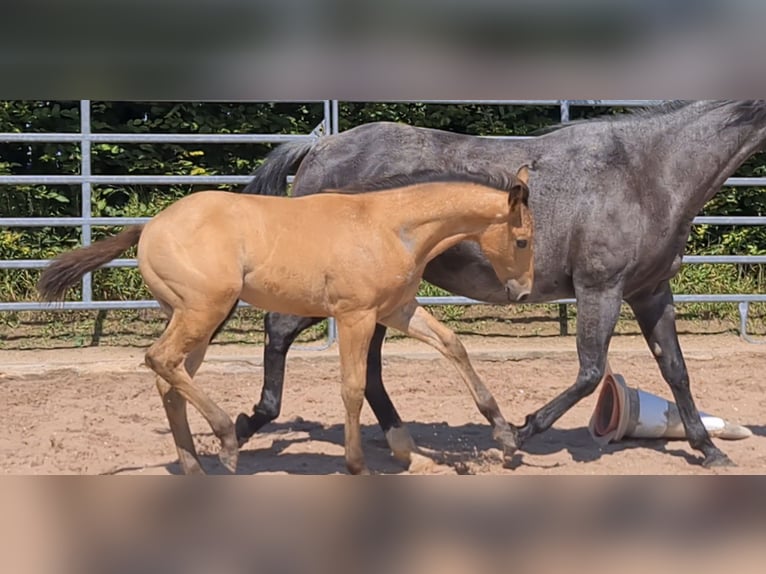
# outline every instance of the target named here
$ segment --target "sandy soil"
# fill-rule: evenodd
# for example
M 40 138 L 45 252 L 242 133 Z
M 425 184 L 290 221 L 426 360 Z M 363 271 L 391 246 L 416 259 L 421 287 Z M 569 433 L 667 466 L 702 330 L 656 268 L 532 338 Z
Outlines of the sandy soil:
M 599 448 L 586 430 L 596 399 L 595 395 L 579 403 L 551 429 L 526 444 L 517 469 L 506 469 L 487 426 L 453 368 L 429 347 L 410 340 L 389 341 L 384 349 L 384 376 L 391 395 L 419 445 L 436 453 L 443 466 L 415 465 L 409 471 L 478 474 L 652 474 L 763 473 L 766 469 L 766 346 L 748 345 L 733 335 L 684 336 L 682 340 L 697 402 L 701 410 L 750 427 L 755 436 L 738 442 L 715 441 L 739 465 L 735 468 L 710 472 L 700 467 L 698 454 L 684 441 L 626 441 Z M 0 352 L 0 472 L 7 474 L 179 474 L 175 450 L 150 370 L 143 366 L 143 349 L 132 347 L 95 348 Z M 290 353 L 282 416 L 243 446 L 238 473 L 265 473 L 320 474 L 343 473 L 343 409 L 339 391 L 337 348 L 321 351 L 297 349 Z M 578 368 L 573 337 L 535 337 L 511 338 L 463 337 L 473 361 L 510 420 L 517 423 L 573 382 Z M 196 380 L 232 416 L 251 409 L 262 379 L 261 347 L 243 345 L 213 345 Z M 671 395 L 640 336 L 615 337 L 609 357 L 614 370 L 624 375 L 629 385 L 666 397 Z M 370 410 L 365 405 L 362 418 L 368 464 L 375 473 L 407 473 L 408 469 L 391 457 Z M 217 459 L 218 444 L 201 417 L 192 408 L 189 418 L 205 468 L 212 473 L 224 472 Z

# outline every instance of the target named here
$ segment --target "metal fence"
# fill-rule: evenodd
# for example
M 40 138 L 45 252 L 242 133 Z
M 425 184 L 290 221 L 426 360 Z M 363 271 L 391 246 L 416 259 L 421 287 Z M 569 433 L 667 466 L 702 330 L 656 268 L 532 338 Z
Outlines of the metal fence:
M 91 147 L 92 143 L 203 143 L 208 144 L 279 143 L 317 137 L 339 131 L 339 101 L 323 100 L 324 114 L 321 124 L 311 134 L 183 134 L 161 133 L 91 133 L 91 102 L 83 99 L 80 103 L 80 131 L 69 133 L 0 133 L 0 142 L 45 143 L 79 143 L 81 147 L 81 170 L 79 175 L 48 175 L 16 176 L 0 175 L 0 185 L 27 184 L 80 184 L 82 209 L 80 217 L 57 218 L 45 217 L 23 218 L 0 218 L 0 227 L 74 226 L 81 228 L 82 245 L 90 245 L 92 227 L 100 225 L 127 225 L 145 222 L 148 218 L 108 217 L 92 217 L 91 200 L 92 186 L 96 184 L 126 185 L 131 184 L 173 185 L 180 184 L 207 185 L 246 184 L 250 178 L 249 174 L 230 176 L 196 176 L 126 175 L 108 176 L 92 174 Z M 94 301 L 92 295 L 92 278 L 89 273 L 83 280 L 82 299 L 53 305 L 40 302 L 0 302 L 0 311 L 77 310 L 137 309 L 159 307 L 153 300 L 119 301 Z M 562 123 L 570 120 L 570 110 L 576 106 L 603 107 L 625 107 L 651 105 L 660 102 L 653 100 L 420 100 L 419 103 L 446 104 L 546 105 L 558 107 Z M 766 294 L 719 294 L 695 295 L 677 294 L 674 300 L 679 303 L 738 303 L 741 337 L 752 342 L 747 332 L 747 322 L 750 302 L 766 302 Z M 766 256 L 744 256 L 685 256 L 685 264 L 765 264 Z M 766 217 L 697 217 L 694 224 L 725 225 L 766 225 Z M 31 269 L 45 267 L 49 260 L 0 260 L 0 269 Z M 449 304 L 454 305 L 483 304 L 463 297 L 419 297 L 421 303 L 435 305 Z M 731 186 L 766 186 L 766 177 L 756 178 L 730 178 L 725 184 Z M 116 259 L 107 267 L 136 267 L 136 259 Z M 565 305 L 575 303 L 574 298 L 551 302 L 562 305 L 563 313 L 562 331 L 566 330 Z M 331 320 L 327 345 L 335 340 L 334 324 Z M 524 136 L 493 136 L 509 140 L 524 139 Z

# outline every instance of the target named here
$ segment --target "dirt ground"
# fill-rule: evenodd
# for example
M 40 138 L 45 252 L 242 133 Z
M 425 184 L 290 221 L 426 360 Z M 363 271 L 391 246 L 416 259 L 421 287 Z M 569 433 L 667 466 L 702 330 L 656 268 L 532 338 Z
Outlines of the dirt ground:
M 698 455 L 685 441 L 629 440 L 599 448 L 586 430 L 596 399 L 595 394 L 579 403 L 549 430 L 526 444 L 515 469 L 505 468 L 488 427 L 453 368 L 431 348 L 412 340 L 389 340 L 384 349 L 384 376 L 389 392 L 418 444 L 442 463 L 439 467 L 414 465 L 408 469 L 391 457 L 369 407 L 363 410 L 364 446 L 372 472 L 392 474 L 443 472 L 466 474 L 540 474 L 606 475 L 621 474 L 758 474 L 766 471 L 766 347 L 742 342 L 734 335 L 683 335 L 682 340 L 697 405 L 704 411 L 750 427 L 754 436 L 738 441 L 715 441 L 739 465 L 735 468 L 712 471 L 702 469 Z M 151 373 L 143 364 L 142 347 L 89 347 L 78 349 L 0 350 L 0 472 L 9 474 L 179 474 L 174 445 Z M 340 396 L 337 347 L 319 351 L 302 348 L 290 352 L 282 415 L 243 447 L 238 472 L 243 474 L 266 473 L 317 474 L 345 473 L 343 457 L 343 408 Z M 574 337 L 462 337 L 477 369 L 495 395 L 507 419 L 516 423 L 573 383 L 577 370 Z M 233 417 L 252 408 L 263 377 L 260 345 L 213 345 L 196 380 Z M 671 395 L 642 339 L 634 334 L 614 338 L 609 356 L 614 371 L 623 374 L 628 384 L 667 398 Z M 201 417 L 190 408 L 190 421 L 204 465 L 210 474 L 224 472 L 217 459 L 218 443 Z

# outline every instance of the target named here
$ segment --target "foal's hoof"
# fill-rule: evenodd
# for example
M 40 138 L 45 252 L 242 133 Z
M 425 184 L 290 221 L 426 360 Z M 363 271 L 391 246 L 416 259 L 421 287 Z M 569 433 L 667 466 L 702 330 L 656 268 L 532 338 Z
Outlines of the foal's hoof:
M 385 433 L 386 439 L 390 449 L 397 460 L 406 464 L 411 463 L 411 454 L 417 451 L 417 447 L 408 430 L 404 425 L 399 427 L 393 427 Z
M 243 446 L 253 436 L 254 432 L 252 431 L 250 417 L 244 413 L 240 413 L 237 417 L 235 423 L 235 429 L 238 445 Z
M 718 452 L 707 456 L 704 460 L 702 464 L 704 468 L 710 469 L 717 468 L 731 468 L 737 466 L 727 455 L 721 452 Z
M 351 463 L 347 462 L 346 465 L 347 471 L 352 475 L 357 475 L 367 476 L 372 475 L 366 464 L 362 463 Z
M 237 466 L 239 453 L 238 448 L 234 448 L 223 446 L 219 454 L 219 459 L 221 463 L 230 473 L 235 474 Z
M 495 428 L 493 431 L 493 438 L 502 446 L 505 453 L 511 455 L 519 448 L 518 434 L 516 429 L 510 425 L 506 428 Z

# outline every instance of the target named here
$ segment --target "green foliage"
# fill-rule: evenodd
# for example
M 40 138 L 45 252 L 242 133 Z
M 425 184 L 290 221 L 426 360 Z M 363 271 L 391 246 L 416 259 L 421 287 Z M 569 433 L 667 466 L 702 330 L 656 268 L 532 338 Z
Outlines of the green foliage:
M 341 103 L 339 111 L 339 128 L 344 130 L 363 123 L 378 121 L 394 121 L 422 127 L 427 127 L 477 135 L 526 135 L 543 127 L 554 124 L 559 121 L 559 112 L 557 108 L 548 106 L 518 106 L 487 104 L 433 104 Z
M 256 103 L 96 102 L 92 102 L 91 115 L 93 133 L 308 133 L 322 121 L 323 104 Z M 341 102 L 339 113 L 341 131 L 362 123 L 385 120 L 479 135 L 526 135 L 560 120 L 557 106 L 527 106 Z M 91 148 L 93 173 L 105 175 L 190 174 L 250 174 L 273 146 L 256 144 L 219 145 L 213 144 L 126 144 L 96 143 Z M 76 185 L 31 185 L 23 186 L 0 186 L 0 217 L 79 216 L 82 208 L 80 187 Z M 193 186 L 103 186 L 95 186 L 92 195 L 92 216 L 150 216 L 197 188 Z M 78 101 L 0 101 L 0 132 L 78 132 L 80 124 L 80 106 Z M 0 174 L 79 174 L 80 165 L 80 144 L 61 143 L 33 144 L 0 142 Z M 673 282 L 678 293 L 764 292 L 764 266 L 729 266 L 687 265 Z M 0 259 L 46 259 L 80 244 L 77 228 L 44 228 L 13 228 L 0 230 Z M 688 252 L 698 254 L 766 254 L 766 227 L 695 226 L 689 241 Z M 762 188 L 725 189 L 705 206 L 705 215 L 766 215 L 766 194 Z M 94 299 L 149 298 L 135 269 L 104 269 L 94 273 Z M 0 301 L 34 300 L 37 270 L 0 270 Z M 766 176 L 766 154 L 759 154 L 747 161 L 736 176 Z M 688 306 L 703 315 L 728 314 L 733 309 L 723 306 Z M 441 317 L 456 320 L 464 315 L 464 306 L 439 307 Z M 603 108 L 572 108 L 572 120 L 604 113 Z M 442 291 L 424 282 L 420 295 L 444 295 Z M 94 239 L 115 231 L 111 228 L 93 228 Z

